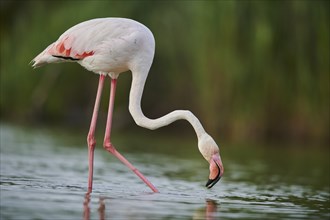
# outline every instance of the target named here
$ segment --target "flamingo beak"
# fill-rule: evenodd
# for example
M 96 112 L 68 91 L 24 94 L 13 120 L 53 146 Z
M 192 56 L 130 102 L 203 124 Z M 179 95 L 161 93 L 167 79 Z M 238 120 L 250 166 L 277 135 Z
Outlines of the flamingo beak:
M 224 169 L 222 163 L 221 158 L 219 153 L 217 153 L 213 155 L 210 161 L 210 173 L 209 178 L 206 184 L 206 187 L 210 189 L 211 188 L 220 180 L 224 172 Z

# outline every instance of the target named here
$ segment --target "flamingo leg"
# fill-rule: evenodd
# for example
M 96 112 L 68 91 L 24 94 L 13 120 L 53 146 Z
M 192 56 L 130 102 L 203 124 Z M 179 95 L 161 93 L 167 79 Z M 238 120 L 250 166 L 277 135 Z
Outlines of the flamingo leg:
M 136 168 L 122 155 L 118 152 L 112 144 L 110 138 L 111 135 L 112 121 L 113 112 L 115 95 L 116 89 L 117 79 L 112 79 L 111 82 L 110 98 L 107 119 L 106 128 L 104 140 L 104 145 L 103 145 L 105 149 L 116 157 L 130 169 L 144 182 L 150 187 L 153 192 L 159 192 L 151 182 Z
M 104 83 L 105 75 L 100 75 L 99 81 L 96 98 L 93 113 L 91 122 L 89 132 L 87 136 L 88 152 L 89 165 L 88 184 L 88 192 L 92 192 L 93 177 L 93 173 L 94 155 L 94 151 L 96 143 L 95 136 L 95 131 L 97 120 L 100 102 L 102 92 Z

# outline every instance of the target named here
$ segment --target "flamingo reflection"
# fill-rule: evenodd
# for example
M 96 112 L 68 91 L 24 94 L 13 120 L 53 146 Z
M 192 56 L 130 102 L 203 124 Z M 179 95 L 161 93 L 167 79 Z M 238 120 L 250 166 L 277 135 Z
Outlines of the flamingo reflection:
M 205 207 L 200 208 L 196 210 L 193 214 L 192 219 L 199 219 L 213 220 L 217 219 L 217 209 L 218 205 L 216 201 L 210 199 L 206 199 L 206 202 Z M 91 214 L 90 207 L 91 196 L 90 192 L 86 192 L 83 204 L 83 219 L 85 220 L 89 220 L 91 219 L 90 212 Z M 106 207 L 105 203 L 105 199 L 110 200 L 110 198 L 100 197 L 99 200 L 99 205 L 98 209 L 99 219 L 102 220 L 106 219 L 105 212 Z
M 83 219 L 86 220 L 90 220 L 90 204 L 91 196 L 90 192 L 87 192 L 85 195 L 84 201 L 83 204 Z M 100 220 L 104 220 L 105 218 L 105 205 L 104 198 L 102 197 L 100 197 L 99 202 L 99 206 L 98 210 L 99 214 L 99 218 Z

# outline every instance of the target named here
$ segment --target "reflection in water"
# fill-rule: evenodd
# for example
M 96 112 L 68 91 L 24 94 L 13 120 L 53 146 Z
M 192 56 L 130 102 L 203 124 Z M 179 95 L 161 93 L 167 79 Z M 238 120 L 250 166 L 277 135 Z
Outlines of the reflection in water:
M 104 198 L 102 197 L 100 197 L 99 202 L 99 206 L 98 210 L 100 218 L 100 220 L 104 220 L 105 218 L 105 205 Z
M 90 218 L 90 207 L 91 193 L 89 192 L 88 191 L 85 195 L 84 201 L 83 204 L 83 219 L 85 220 L 89 220 Z M 100 197 L 99 200 L 99 206 L 98 210 L 99 214 L 99 218 L 100 220 L 104 220 L 105 218 L 105 206 L 104 197 Z
M 90 206 L 89 208 L 90 200 L 90 196 L 91 198 L 90 192 L 87 192 L 85 195 L 84 201 L 83 204 L 83 211 L 84 209 L 83 215 L 83 219 L 85 220 L 89 220 L 90 218 Z
M 216 201 L 209 199 L 207 199 L 206 202 L 206 218 L 207 220 L 211 220 L 215 219 L 215 217 L 217 210 L 217 205 Z
M 193 214 L 192 219 L 199 219 L 214 220 L 216 219 L 217 207 L 218 206 L 216 201 L 210 199 L 206 199 L 206 203 L 205 207 L 197 209 Z M 86 192 L 83 204 L 83 219 L 86 220 L 90 220 L 90 206 L 91 196 L 90 192 Z M 99 208 L 98 206 L 99 219 L 102 220 L 106 219 L 105 216 L 105 207 L 106 209 L 105 202 L 106 198 L 104 197 L 99 197 Z M 110 197 L 106 199 L 110 200 Z
M 195 211 L 192 219 L 199 219 L 214 220 L 218 218 L 216 218 L 217 214 L 217 205 L 218 207 L 216 200 L 206 199 L 206 206 L 202 208 L 198 209 Z
M 203 182 L 198 182 L 204 178 L 205 168 L 194 157 L 187 154 L 182 158 L 165 153 L 156 154 L 144 152 L 146 148 L 133 136 L 126 136 L 123 140 L 134 141 L 130 146 L 138 147 L 136 153 L 128 154 L 129 159 L 148 175 L 153 177 L 152 181 L 162 189 L 162 193 L 149 193 L 137 178 L 131 178 L 132 174 L 126 167 L 99 151 L 94 152 L 98 158 L 94 166 L 99 182 L 104 184 L 95 183 L 98 190 L 91 193 L 86 193 L 85 177 L 87 164 L 83 162 L 87 157 L 84 143 L 77 145 L 62 133 L 47 132 L 43 130 L 23 129 L 4 126 L 0 122 L 0 219 L 81 219 L 170 219 L 217 219 L 221 218 L 236 219 L 264 219 L 270 216 L 274 219 L 330 219 L 329 198 L 329 182 L 330 176 L 325 174 L 329 173 L 329 149 L 311 149 L 261 148 L 253 146 L 231 147 L 226 149 L 228 172 L 222 184 L 211 190 L 204 189 Z M 177 145 L 170 146 L 166 140 L 155 138 L 152 145 L 166 146 L 169 152 L 177 152 Z M 308 174 L 306 175 L 306 161 L 309 161 Z M 103 193 L 111 193 L 110 197 Z M 285 154 L 286 160 L 282 159 Z

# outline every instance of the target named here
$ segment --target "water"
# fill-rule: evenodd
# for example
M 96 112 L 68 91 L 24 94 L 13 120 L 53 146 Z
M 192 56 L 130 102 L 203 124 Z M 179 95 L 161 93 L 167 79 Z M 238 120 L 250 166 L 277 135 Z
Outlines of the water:
M 162 137 L 152 137 L 153 133 L 148 131 L 147 135 L 113 135 L 118 148 L 161 192 L 155 194 L 130 171 L 98 145 L 95 153 L 94 192 L 87 195 L 87 149 L 85 145 L 85 136 L 80 133 L 73 134 L 69 131 L 61 131 L 46 129 L 30 129 L 1 124 L 1 182 L 0 219 L 146 219 L 330 219 L 329 196 L 329 148 L 318 148 L 306 149 L 282 147 L 228 146 L 222 148 L 222 157 L 225 167 L 225 176 L 210 191 L 204 187 L 208 174 L 208 166 L 197 150 L 195 140 L 179 140 L 172 136 Z

